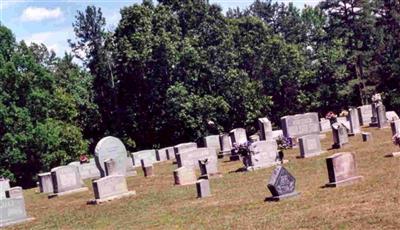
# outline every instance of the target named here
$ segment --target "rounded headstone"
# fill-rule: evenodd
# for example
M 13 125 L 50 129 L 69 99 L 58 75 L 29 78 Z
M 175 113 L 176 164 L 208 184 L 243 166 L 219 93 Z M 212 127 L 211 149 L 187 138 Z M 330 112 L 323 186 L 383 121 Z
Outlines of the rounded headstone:
M 112 136 L 108 136 L 101 139 L 97 144 L 95 148 L 95 157 L 96 165 L 100 172 L 102 177 L 106 176 L 106 171 L 104 163 L 107 160 L 112 159 L 115 163 L 115 174 L 121 175 L 125 175 L 126 173 L 127 150 L 121 140 Z

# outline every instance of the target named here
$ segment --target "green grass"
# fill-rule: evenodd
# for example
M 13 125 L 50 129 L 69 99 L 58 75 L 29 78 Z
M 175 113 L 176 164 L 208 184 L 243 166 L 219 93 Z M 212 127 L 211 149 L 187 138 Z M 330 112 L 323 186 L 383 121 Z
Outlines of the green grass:
M 297 159 L 299 149 L 293 149 L 284 153 L 289 162 L 285 166 L 297 179 L 296 190 L 301 193 L 298 197 L 278 202 L 264 202 L 265 198 L 270 195 L 266 185 L 273 168 L 269 168 L 247 173 L 230 173 L 242 166 L 240 162 L 229 162 L 225 159 L 220 160 L 219 169 L 224 174 L 222 178 L 211 180 L 212 197 L 197 200 L 195 186 L 174 186 L 172 172 L 176 167 L 170 161 L 155 165 L 156 177 L 144 179 L 142 171 L 138 168 L 138 176 L 127 178 L 129 188 L 136 191 L 136 196 L 115 201 L 100 205 L 87 205 L 86 201 L 93 198 L 90 181 L 85 181 L 91 191 L 48 200 L 46 195 L 37 193 L 37 189 L 25 190 L 25 200 L 29 216 L 36 217 L 35 221 L 24 224 L 13 226 L 14 229 L 400 229 L 400 158 L 384 158 L 386 154 L 398 150 L 391 142 L 391 134 L 390 129 L 379 130 L 375 128 L 366 128 L 373 136 L 373 142 L 363 143 L 360 135 L 350 137 L 350 144 L 339 150 L 330 150 L 317 157 L 306 159 Z M 363 182 L 338 188 L 321 188 L 328 180 L 325 158 L 335 153 L 354 150 L 360 176 L 364 176 Z M 329 149 L 333 141 L 330 132 L 322 142 L 324 149 Z

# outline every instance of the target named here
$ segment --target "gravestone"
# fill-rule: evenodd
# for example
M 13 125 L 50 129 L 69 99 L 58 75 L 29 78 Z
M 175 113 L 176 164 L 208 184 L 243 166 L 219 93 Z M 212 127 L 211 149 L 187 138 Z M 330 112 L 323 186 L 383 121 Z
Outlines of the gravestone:
M 204 147 L 211 148 L 215 149 L 216 156 L 221 150 L 221 146 L 219 140 L 219 135 L 211 135 L 203 138 L 204 143 Z
M 211 196 L 211 192 L 209 180 L 207 179 L 200 179 L 196 181 L 197 195 L 198 198 L 202 198 Z
M 175 156 L 175 154 L 174 147 L 168 147 L 166 150 L 168 160 L 172 160 L 176 159 Z
M 250 136 L 249 137 L 249 141 L 252 142 L 260 141 L 260 136 L 258 134 L 254 134 Z M 272 131 L 271 134 L 272 136 Z M 272 140 L 272 137 L 271 138 Z
M 294 177 L 282 166 L 277 166 L 274 170 L 271 176 L 267 186 L 273 197 L 269 197 L 265 200 L 270 201 L 277 201 L 291 197 L 293 197 L 299 195 L 299 193 L 295 191 L 295 187 L 296 181 Z
M 88 179 L 98 178 L 101 176 L 100 173 L 100 172 L 96 165 L 95 159 L 91 158 L 88 163 L 80 163 L 79 161 L 75 161 L 68 164 L 68 165 L 72 165 L 76 167 L 78 167 L 79 172 L 83 180 Z
M 126 175 L 125 175 L 126 177 L 135 176 L 137 175 L 136 169 L 133 163 L 133 160 L 132 155 L 133 154 L 129 153 L 127 158 L 126 159 Z
M 39 188 L 40 192 L 43 193 L 53 193 L 54 189 L 53 188 L 53 184 L 51 174 L 50 172 L 45 172 L 47 173 L 42 173 L 38 174 Z
M 276 140 L 283 136 L 283 130 L 273 130 L 272 132 L 272 136 L 274 140 Z
M 380 129 L 388 127 L 388 124 L 386 116 L 386 110 L 384 105 L 383 104 L 379 104 L 376 109 L 377 113 L 377 124 Z
M 146 159 L 142 159 L 141 162 L 142 169 L 144 173 L 145 178 L 146 177 L 149 177 L 154 176 L 153 165 L 151 162 Z
M 81 178 L 78 170 L 75 166 L 61 166 L 54 168 L 51 170 L 51 174 L 53 186 L 53 194 L 50 194 L 49 197 L 50 198 L 57 196 L 61 196 L 66 195 L 73 193 L 86 191 L 89 189 L 86 187 L 84 187 L 84 184 Z
M 150 163 L 153 164 L 157 162 L 156 155 L 156 150 L 152 149 L 148 150 L 144 150 L 132 153 L 132 156 L 134 164 L 136 167 L 140 167 L 141 165 L 141 160 L 144 159 Z
M 391 122 L 392 121 L 398 120 L 399 118 L 399 117 L 395 111 L 387 111 L 386 114 L 387 121 Z
M 193 142 L 190 142 L 186 143 L 182 143 L 174 146 L 174 150 L 175 158 L 176 160 L 177 154 L 178 154 L 182 152 L 184 152 L 192 150 L 197 149 L 197 143 Z
M 358 109 L 358 112 L 360 124 L 362 126 L 367 126 L 371 123 L 372 111 L 372 106 L 369 104 L 367 105 L 360 106 L 356 109 Z
M 324 133 L 329 132 L 332 130 L 330 121 L 328 119 L 322 118 L 320 120 L 320 131 Z
M 271 140 L 273 138 L 272 135 L 272 125 L 268 118 L 267 117 L 263 117 L 258 119 L 258 124 L 260 131 L 260 140 Z
M 392 122 L 390 122 L 391 126 L 392 136 L 393 136 L 398 133 L 400 133 L 400 119 L 398 120 L 396 120 Z
M 222 156 L 231 154 L 232 148 L 232 143 L 230 137 L 230 135 L 225 133 L 226 134 L 221 134 L 219 138 L 220 138 L 221 152 L 221 154 Z
M 10 189 L 10 187 L 9 180 L 5 178 L 0 178 L 0 199 L 2 199 L 6 198 L 5 191 L 6 193 L 6 190 Z
M 238 128 L 231 130 L 229 134 L 233 146 L 235 143 L 239 145 L 239 144 L 243 144 L 247 142 L 248 141 L 247 139 L 246 130 L 243 128 Z
M 99 204 L 104 202 L 122 198 L 125 197 L 131 196 L 136 194 L 136 192 L 134 191 L 128 191 L 128 189 L 125 177 L 122 175 L 110 175 L 93 181 L 93 190 L 95 197 L 95 199 L 88 202 L 88 203 L 95 204 Z
M 13 187 L 7 190 L 6 189 L 5 195 L 6 193 L 6 198 L 23 198 L 21 199 L 25 198 L 23 196 L 23 191 L 22 187 L 18 186 L 17 187 Z
M 106 176 L 115 175 L 119 175 L 117 170 L 116 167 L 116 162 L 112 159 L 106 159 L 104 162 L 104 167 L 106 172 Z
M 323 152 L 321 149 L 320 137 L 319 136 L 314 134 L 315 135 L 310 135 L 304 136 L 299 138 L 300 156 L 300 157 L 304 158 L 316 156 L 322 154 Z
M 352 109 L 349 109 L 348 119 L 350 126 L 350 130 L 349 134 L 351 135 L 355 135 L 361 133 L 360 127 L 360 123 L 359 119 L 358 110 L 354 108 L 350 108 Z
M 347 117 L 345 117 L 341 116 L 343 117 L 339 117 L 335 118 L 337 119 L 337 123 L 338 122 L 345 125 L 347 123 L 349 123 Z M 350 129 L 350 126 L 347 128 Z
M 336 187 L 351 184 L 356 182 L 362 179 L 362 176 L 357 176 L 357 171 L 354 153 L 348 152 L 341 153 L 337 153 L 327 158 L 326 159 L 327 166 L 329 179 L 329 183 L 325 185 L 328 187 Z
M 367 142 L 372 140 L 372 136 L 370 132 L 362 132 L 362 138 L 363 142 Z
M 178 167 L 184 167 L 182 166 L 188 167 L 197 168 L 199 167 L 198 162 L 199 160 L 203 160 L 208 159 L 208 173 L 213 174 L 218 174 L 218 159 L 213 149 L 205 148 L 198 148 L 193 150 L 184 152 L 177 154 L 177 161 Z
M 220 177 L 223 175 L 219 172 L 215 173 L 215 169 L 211 168 L 214 167 L 214 164 L 210 164 L 210 163 L 207 157 L 206 159 L 198 160 L 198 166 L 199 164 L 201 178 L 206 178 L 208 179 L 210 177 Z M 214 173 L 209 173 L 212 172 L 213 172 L 214 170 Z
M 167 151 L 169 147 L 165 147 L 167 148 L 163 148 L 156 150 L 156 160 L 160 162 L 166 161 L 170 159 L 168 155 Z
M 126 164 L 127 158 L 127 152 L 125 147 L 121 140 L 115 137 L 108 136 L 101 139 L 97 144 L 95 148 L 95 157 L 96 165 L 100 172 L 101 177 L 106 176 L 106 172 L 104 162 L 109 159 L 113 159 L 115 162 L 115 168 L 118 175 L 126 176 L 127 162 Z
M 310 113 L 300 114 L 285 116 L 281 118 L 281 122 L 283 133 L 284 136 L 290 138 L 296 138 L 307 135 L 312 134 L 319 134 L 320 132 L 320 126 L 319 121 L 318 114 L 314 112 Z
M 332 148 L 341 148 L 343 145 L 348 143 L 349 142 L 348 135 L 346 127 L 342 124 L 337 122 L 337 123 L 332 124 L 332 128 L 333 138 L 334 143 L 332 146 Z
M 9 198 L 5 199 L 0 199 L 0 228 L 20 223 L 33 220 L 35 218 L 30 218 L 28 217 L 26 212 L 24 198 Z
M 175 185 L 184 185 L 195 184 L 197 179 L 196 178 L 195 172 L 194 168 L 190 167 L 181 167 L 173 171 Z
M 250 152 L 250 154 L 244 157 L 243 161 L 245 166 L 247 170 L 252 170 L 269 167 L 273 166 L 280 163 L 277 157 L 278 152 L 277 147 L 278 149 L 277 142 L 274 140 L 268 140 L 264 141 L 260 141 L 252 143 L 249 148 Z
M 376 127 L 378 124 L 377 109 L 377 108 L 379 104 L 377 103 L 372 103 L 371 106 L 371 112 L 372 110 L 371 114 L 372 113 L 370 125 L 368 126 L 372 127 Z

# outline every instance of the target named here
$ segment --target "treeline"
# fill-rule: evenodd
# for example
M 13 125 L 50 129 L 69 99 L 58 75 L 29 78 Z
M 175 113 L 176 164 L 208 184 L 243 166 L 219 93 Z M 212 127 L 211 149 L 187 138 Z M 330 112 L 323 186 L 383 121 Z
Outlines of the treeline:
M 68 41 L 74 53 L 59 59 L 43 45 L 16 43 L 11 31 L 4 27 L 0 27 L 0 83 L 2 90 L 0 94 L 0 174 L 24 184 L 31 184 L 36 173 L 76 159 L 81 154 L 90 153 L 98 140 L 105 135 L 113 135 L 121 138 L 131 151 L 138 149 L 163 147 L 244 126 L 250 135 L 256 131 L 256 118 L 267 115 L 277 126 L 281 116 L 315 110 L 322 116 L 328 111 L 335 111 L 367 103 L 374 92 L 381 92 L 387 109 L 400 112 L 400 3 L 394 0 L 322 1 L 317 7 L 305 7 L 301 10 L 293 6 L 266 1 L 256 1 L 246 9 L 229 9 L 224 16 L 221 6 L 210 4 L 205 0 L 160 0 L 157 4 L 146 0 L 141 3 L 121 9 L 121 19 L 115 29 L 108 31 L 101 9 L 91 6 L 82 12 L 78 12 L 73 27 L 76 36 Z M 72 63 L 73 56 L 82 60 L 83 67 Z

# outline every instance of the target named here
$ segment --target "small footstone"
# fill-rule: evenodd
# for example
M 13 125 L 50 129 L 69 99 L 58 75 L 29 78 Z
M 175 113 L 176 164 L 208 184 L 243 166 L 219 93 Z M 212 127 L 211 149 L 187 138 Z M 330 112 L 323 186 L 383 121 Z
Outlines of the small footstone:
M 362 138 L 363 142 L 367 142 L 372 140 L 372 136 L 370 132 L 363 132 L 362 134 Z
M 197 196 L 198 198 L 202 198 L 211 196 L 211 193 L 209 181 L 208 179 L 199 179 L 196 183 L 197 192 Z

